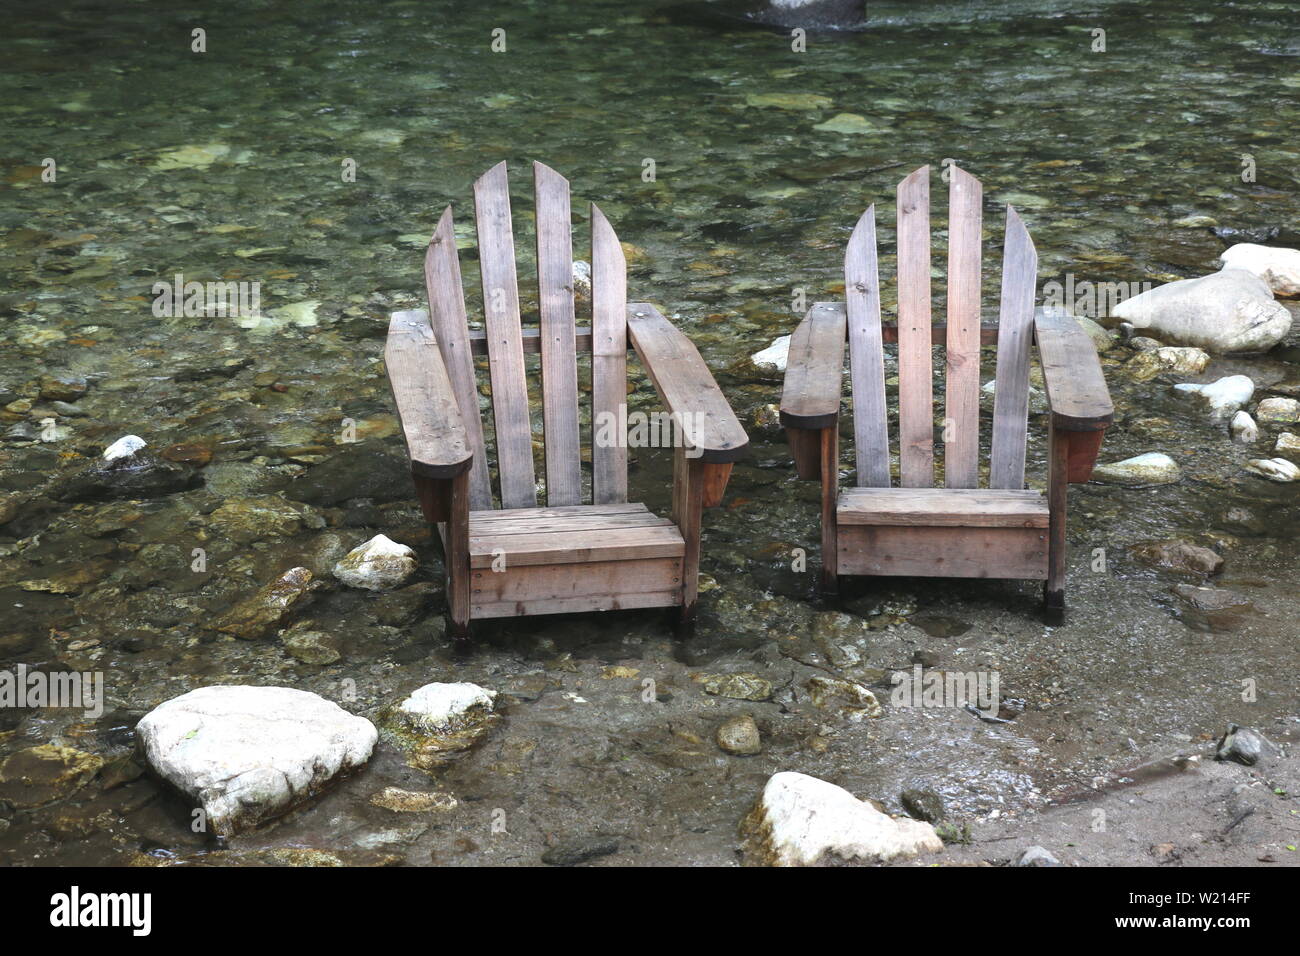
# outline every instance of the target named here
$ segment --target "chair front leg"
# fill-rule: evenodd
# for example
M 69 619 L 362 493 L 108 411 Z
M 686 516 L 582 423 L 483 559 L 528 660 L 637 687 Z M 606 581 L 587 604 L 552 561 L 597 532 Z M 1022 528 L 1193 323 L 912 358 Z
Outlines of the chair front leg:
M 839 436 L 838 422 L 822 430 L 820 438 L 821 518 L 821 544 L 822 552 L 821 589 L 824 594 L 833 595 L 838 593 L 838 547 L 836 519 L 838 492 Z
M 1049 515 L 1048 574 L 1044 589 L 1044 616 L 1049 624 L 1057 625 L 1064 621 L 1066 570 L 1066 530 L 1067 496 L 1070 474 L 1070 454 L 1072 433 L 1052 426 L 1049 432 L 1049 453 L 1048 498 Z
M 685 448 L 678 446 L 674 452 L 674 479 L 672 505 L 672 516 L 685 542 L 681 574 L 681 605 L 678 616 L 679 633 L 689 631 L 694 622 L 698 595 L 698 577 L 700 557 L 700 541 L 707 472 L 707 465 L 698 457 L 688 457 Z
M 458 642 L 468 640 L 471 604 L 471 573 L 468 547 L 470 472 L 466 471 L 450 479 L 438 480 L 415 476 L 416 490 L 426 519 L 435 524 L 441 540 L 446 574 L 446 596 L 451 637 Z

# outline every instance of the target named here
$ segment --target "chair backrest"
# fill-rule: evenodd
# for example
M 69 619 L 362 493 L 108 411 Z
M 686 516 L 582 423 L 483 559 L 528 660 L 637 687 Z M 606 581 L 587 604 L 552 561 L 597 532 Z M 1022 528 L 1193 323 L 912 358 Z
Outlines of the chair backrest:
M 493 508 L 484 430 L 475 382 L 474 354 L 487 354 L 501 508 L 535 508 L 537 501 L 525 352 L 540 352 L 547 507 L 582 504 L 577 352 L 591 350 L 592 423 L 612 414 L 620 424 L 626 420 L 626 266 L 623 251 L 609 222 L 592 203 L 592 328 L 579 331 L 575 309 L 569 183 L 544 164 L 534 163 L 538 297 L 537 325 L 526 328 L 522 322 L 506 164 L 502 161 L 473 184 L 485 328 L 481 334 L 469 330 L 450 205 L 444 211 L 426 253 L 425 271 L 431 323 L 465 424 L 474 459 L 470 475 L 470 508 L 479 511 Z M 627 501 L 625 443 L 592 441 L 593 503 L 601 504 Z
M 953 165 L 949 182 L 944 473 L 948 488 L 976 488 L 978 483 L 981 323 L 981 260 L 982 186 L 976 178 Z M 900 485 L 904 487 L 928 487 L 934 484 L 933 347 L 930 284 L 930 186 L 928 165 L 912 173 L 897 186 L 897 274 Z M 846 309 L 851 362 L 857 485 L 887 488 L 891 483 L 884 364 L 886 328 L 882 326 L 874 204 L 859 219 L 847 246 L 845 260 Z M 1029 364 L 1038 260 L 1032 241 L 1016 211 L 1008 205 L 1005 231 L 989 488 L 1023 488 L 1029 388 Z

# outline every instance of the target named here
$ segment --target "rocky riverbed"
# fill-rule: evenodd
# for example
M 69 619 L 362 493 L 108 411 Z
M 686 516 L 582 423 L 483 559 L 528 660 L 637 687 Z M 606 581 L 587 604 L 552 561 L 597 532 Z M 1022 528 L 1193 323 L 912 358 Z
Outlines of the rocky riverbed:
M 1173 862 L 1293 861 L 1291 743 L 1297 718 L 1296 559 L 1300 335 L 1294 325 L 1259 355 L 1097 311 L 1103 366 L 1118 410 L 1096 482 L 1071 489 L 1069 610 L 1063 627 L 1042 625 L 1037 586 L 1005 582 L 849 581 L 836 602 L 817 597 L 817 489 L 798 480 L 772 414 L 781 374 L 748 358 L 794 328 L 793 299 L 839 298 L 843 243 L 858 213 L 915 166 L 953 156 L 983 179 L 994 240 L 1004 202 L 1017 204 L 1036 239 L 1042 279 L 1167 284 L 1214 275 L 1240 243 L 1296 249 L 1295 50 L 1282 43 L 1290 11 L 1269 4 L 1228 13 L 1212 3 L 1157 3 L 1109 21 L 1110 52 L 1089 52 L 1092 17 L 1018 11 L 1011 22 L 906 20 L 794 54 L 761 30 L 725 32 L 604 3 L 510 27 L 509 54 L 492 54 L 487 13 L 399 2 L 361 22 L 339 5 L 309 45 L 291 13 L 266 10 L 184 70 L 155 58 L 171 27 L 134 8 L 106 14 L 91 58 L 80 11 L 15 16 L 6 103 L 26 132 L 3 156 L 0 336 L 0 673 L 101 675 L 103 694 L 71 708 L 29 696 L 0 706 L 0 864 L 729 864 L 743 861 L 740 827 L 777 773 L 802 773 L 849 792 L 826 797 L 874 833 L 884 816 L 935 817 L 947 847 L 916 862 L 1009 861 L 1035 842 L 1065 862 L 1138 862 L 1163 843 L 1198 848 Z M 469 184 L 504 156 L 522 190 L 526 158 L 547 160 L 607 213 L 628 246 L 631 290 L 661 305 L 698 343 L 754 439 L 721 507 L 706 514 L 700 627 L 676 641 L 658 613 L 639 612 L 481 624 L 468 650 L 447 640 L 439 553 L 414 501 L 380 360 L 389 311 L 421 306 L 420 251 L 443 204 L 455 201 L 462 248 L 472 247 Z M 166 702 L 214 686 L 280 687 L 310 694 L 375 728 L 371 753 L 346 757 L 244 829 L 194 828 L 197 790 L 147 765 L 140 721 Z M 1180 837 L 1158 810 L 1178 786 L 1206 779 L 1262 802 L 1229 854 L 1190 816 Z M 262 283 L 258 317 L 155 316 L 151 288 L 174 276 Z M 1104 844 L 1071 809 L 1084 791 L 1119 800 L 1126 772 L 1198 755 L 1203 767 L 1151 778 L 1151 810 Z M 427 685 L 467 683 L 491 698 L 490 720 L 415 736 L 400 706 Z M 895 674 L 998 676 L 990 707 L 920 706 L 898 695 Z M 1284 749 L 1268 771 L 1210 762 L 1218 739 L 1232 722 L 1258 729 Z M 635 496 L 666 514 L 671 463 L 663 450 L 638 450 L 630 477 Z M 1256 275 L 1278 310 L 1297 316 L 1282 255 Z M 1031 414 L 1028 484 L 1045 484 L 1043 396 Z M 636 369 L 629 404 L 651 410 L 654 390 Z M 206 734 L 195 724 L 169 743 L 183 752 Z M 1241 152 L 1258 162 L 1257 181 L 1241 180 Z M 991 320 L 998 283 L 988 274 L 984 306 Z M 658 157 L 655 181 L 642 180 L 644 157 Z M 633 48 L 654 68 L 625 69 Z M 1238 250 L 1229 267 L 1262 260 Z

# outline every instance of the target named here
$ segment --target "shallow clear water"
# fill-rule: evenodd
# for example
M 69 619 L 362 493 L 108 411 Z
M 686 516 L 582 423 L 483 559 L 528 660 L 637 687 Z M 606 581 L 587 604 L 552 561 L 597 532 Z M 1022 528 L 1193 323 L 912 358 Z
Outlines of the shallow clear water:
M 707 820 L 651 860 L 728 859 L 728 828 L 771 770 L 799 767 L 890 802 L 901 784 L 925 782 L 974 814 L 1132 758 L 1127 742 L 1159 752 L 1174 734 L 1212 734 L 1225 717 L 1260 723 L 1295 714 L 1295 493 L 1241 475 L 1248 453 L 1169 395 L 1169 381 L 1132 382 L 1114 350 L 1105 363 L 1121 420 L 1108 437 L 1103 460 L 1161 449 L 1185 468 L 1181 485 L 1139 492 L 1090 485 L 1073 491 L 1070 623 L 1053 632 L 1038 625 L 1031 585 L 894 582 L 850 588 L 842 607 L 875 625 L 863 647 L 874 667 L 905 667 L 920 648 L 964 667 L 1001 667 L 1005 693 L 1036 703 L 993 752 L 969 744 L 965 716 L 937 723 L 895 715 L 824 750 L 771 722 L 771 752 L 733 772 L 707 741 L 719 702 L 697 696 L 688 672 L 788 667 L 775 636 L 804 633 L 819 612 L 808 575 L 789 570 L 791 548 L 817 549 L 815 489 L 794 481 L 785 442 L 758 426 L 725 508 L 709 514 L 704 568 L 720 587 L 705 593 L 701 635 L 674 647 L 652 614 L 487 628 L 484 651 L 455 664 L 436 626 L 442 597 L 395 625 L 364 595 L 332 590 L 311 613 L 342 644 L 342 662 L 318 667 L 291 659 L 276 642 L 214 639 L 204 622 L 284 569 L 311 559 L 331 531 L 352 544 L 380 531 L 421 548 L 424 580 L 438 581 L 436 551 L 401 486 L 334 499 L 311 472 L 334 457 L 345 477 L 370 471 L 376 450 L 399 451 L 380 359 L 387 312 L 421 305 L 421 248 L 445 204 L 454 203 L 471 308 L 477 308 L 469 186 L 492 163 L 510 162 L 522 276 L 531 252 L 528 161 L 546 161 L 573 184 L 577 256 L 587 257 L 586 200 L 595 201 L 634 247 L 629 294 L 659 303 L 698 343 L 746 423 L 780 391 L 742 360 L 794 326 L 793 297 L 837 298 L 843 245 L 862 208 L 879 202 L 883 273 L 891 275 L 893 186 L 914 167 L 953 159 L 984 181 L 989 263 L 996 261 L 1003 203 L 1016 204 L 1037 242 L 1041 279 L 1156 283 L 1210 272 L 1232 234 L 1298 243 L 1300 59 L 1291 4 L 874 4 L 867 31 L 811 37 L 800 54 L 783 32 L 719 25 L 682 8 L 607 2 L 514 4 L 507 12 L 429 0 L 381 5 L 228 3 L 214 16 L 195 8 L 79 3 L 9 13 L 2 95 L 0 290 L 0 480 L 16 508 L 0 529 L 0 660 L 106 671 L 111 713 L 84 724 L 59 711 L 0 711 L 0 753 L 54 740 L 109 756 L 127 751 L 134 721 L 154 704 L 204 682 L 288 683 L 335 696 L 340 680 L 359 680 L 363 713 L 441 673 L 490 681 L 539 669 L 570 690 L 574 670 L 600 688 L 600 666 L 631 658 L 680 686 L 672 720 L 705 736 L 700 755 L 658 719 L 604 700 L 602 713 L 543 714 L 521 701 L 512 733 L 560 751 L 543 769 L 510 779 L 545 821 L 557 790 L 581 789 L 583 762 L 562 752 L 578 737 L 608 764 L 623 749 L 658 768 L 643 806 L 612 777 L 577 802 L 638 832 L 671 831 L 672 808 L 713 793 Z M 56 501 L 49 483 L 126 433 L 212 451 L 193 488 L 128 506 Z M 1257 610 L 1227 633 L 1198 629 L 1168 592 L 1175 583 L 1122 557 L 1132 541 L 1177 536 L 1215 544 L 1228 554 L 1224 585 L 1248 593 Z M 40 810 L 0 833 L 5 860 L 118 860 L 139 849 L 187 845 L 184 827 L 154 820 L 73 844 Z M 188 279 L 259 281 L 268 325 L 250 330 L 231 318 L 154 318 L 151 285 L 180 272 Z M 313 505 L 286 525 L 235 526 L 212 517 L 223 501 L 275 494 Z M 319 812 L 285 825 L 298 843 L 347 846 L 374 821 Z M 1202 379 L 1245 371 L 1264 387 L 1296 379 L 1293 345 L 1256 360 L 1216 361 Z M 32 385 L 47 372 L 89 379 L 74 412 L 52 409 Z M 667 460 L 644 454 L 631 479 L 652 508 L 667 504 Z M 446 781 L 496 796 L 491 761 L 462 760 Z M 973 625 L 950 639 L 906 621 L 925 612 Z M 1255 677 L 1265 688 L 1251 710 L 1240 707 L 1240 680 Z M 1044 447 L 1031 441 L 1030 482 L 1042 484 Z M 510 852 L 478 846 L 465 860 L 510 861 Z M 401 763 L 387 754 L 371 770 L 388 784 Z M 52 590 L 21 586 L 64 573 L 80 577 Z M 1088 556 L 1100 546 L 1112 557 L 1106 572 L 1092 573 Z M 368 444 L 339 446 L 345 418 Z M 207 53 L 189 52 L 192 28 L 207 30 Z M 206 548 L 208 570 L 191 571 L 191 548 Z M 1255 161 L 1257 182 L 1241 181 L 1243 154 Z M 48 418 L 60 428 L 53 441 L 34 440 Z M 1106 53 L 1090 51 L 1096 26 L 1106 29 Z M 986 310 L 995 302 L 996 274 L 987 269 Z M 491 51 L 493 29 L 505 29 L 506 52 Z M 46 157 L 57 164 L 56 182 L 41 181 Z M 634 405 L 652 394 L 639 376 Z

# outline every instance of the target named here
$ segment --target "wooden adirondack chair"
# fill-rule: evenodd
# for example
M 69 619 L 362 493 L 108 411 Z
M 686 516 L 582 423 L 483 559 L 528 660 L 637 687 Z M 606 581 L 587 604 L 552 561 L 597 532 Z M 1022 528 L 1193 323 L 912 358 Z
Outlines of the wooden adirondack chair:
M 792 337 L 780 411 L 800 477 L 822 481 L 822 590 L 836 592 L 838 574 L 1044 579 L 1047 619 L 1060 621 L 1064 611 L 1067 483 L 1088 480 L 1113 409 L 1095 350 L 1083 328 L 1059 310 L 1035 310 L 1037 254 L 1027 231 L 1013 207 L 1007 206 L 999 325 L 981 325 L 981 182 L 961 169 L 950 169 L 947 323 L 931 325 L 929 167 L 922 167 L 897 186 L 897 322 L 882 323 L 873 204 L 859 220 L 848 243 L 845 259 L 845 303 L 815 303 Z M 1024 488 L 1031 342 L 1036 340 L 1050 409 L 1048 486 L 1046 494 Z M 842 367 L 846 330 L 850 353 L 857 486 L 840 491 L 838 438 Z M 980 346 L 998 344 L 988 488 L 979 487 Z M 944 486 L 935 488 L 932 332 L 946 336 L 947 358 L 944 421 Z M 885 396 L 884 343 L 898 342 L 900 488 L 892 487 Z
M 689 626 L 696 606 L 702 507 L 719 505 L 734 461 L 744 453 L 748 439 L 693 344 L 650 304 L 626 302 L 626 259 L 614 231 L 596 205 L 591 206 L 592 278 L 591 328 L 575 327 L 569 183 L 551 168 L 534 163 L 539 325 L 528 329 L 521 324 L 506 164 L 502 162 L 480 177 L 474 188 L 486 331 L 469 330 L 450 205 L 443 213 L 427 250 L 425 273 L 430 310 L 397 312 L 391 318 L 385 353 L 388 377 L 405 437 L 416 491 L 426 519 L 437 524 L 444 549 L 450 622 L 455 637 L 467 638 L 470 620 L 568 612 L 651 607 L 678 607 L 677 622 Z M 629 339 L 678 429 L 671 520 L 657 516 L 627 497 L 626 364 Z M 592 503 L 582 501 L 578 352 L 590 352 L 592 423 L 617 422 L 618 441 L 592 441 Z M 524 353 L 540 353 L 546 507 L 538 507 Z M 500 507 L 495 510 L 475 381 L 474 355 L 488 357 Z

